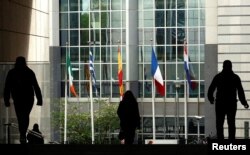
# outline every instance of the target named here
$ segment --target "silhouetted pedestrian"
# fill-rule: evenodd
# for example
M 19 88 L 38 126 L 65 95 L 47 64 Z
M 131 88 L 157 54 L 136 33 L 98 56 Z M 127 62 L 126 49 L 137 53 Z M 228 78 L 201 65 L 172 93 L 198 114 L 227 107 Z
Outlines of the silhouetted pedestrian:
M 32 130 L 28 132 L 27 137 L 28 143 L 31 144 L 44 144 L 44 139 L 42 134 L 40 130 L 39 131 L 39 126 L 36 122 L 33 126 L 33 129 Z
M 4 98 L 5 106 L 9 107 L 10 105 L 10 97 L 12 97 L 15 110 L 18 122 L 18 126 L 20 135 L 20 143 L 26 143 L 26 134 L 29 124 L 29 116 L 34 104 L 34 97 L 36 94 L 37 100 L 37 105 L 42 106 L 43 103 L 41 91 L 39 86 L 34 72 L 26 65 L 26 61 L 24 57 L 20 56 L 16 58 L 16 60 L 14 68 L 9 71 L 6 78 L 4 92 Z
M 132 91 L 129 90 L 125 92 L 123 98 L 120 102 L 117 112 L 118 115 L 120 120 L 120 128 L 121 132 L 119 137 L 124 137 L 125 143 L 126 144 L 133 144 L 135 136 L 135 131 L 140 128 L 140 116 L 139 112 L 138 103 L 132 92 Z M 123 140 L 121 139 L 120 139 L 121 141 Z
M 250 107 L 249 106 L 246 100 L 244 91 L 242 86 L 240 77 L 232 71 L 232 64 L 230 60 L 225 60 L 223 63 L 223 70 L 214 77 L 210 86 L 209 85 L 208 94 L 208 99 L 212 105 L 215 101 L 216 124 L 217 136 L 218 139 L 224 139 L 223 127 L 224 123 L 225 115 L 227 118 L 228 127 L 229 139 L 234 141 L 235 137 L 236 128 L 235 125 L 235 119 L 237 108 L 237 94 L 240 101 L 242 105 L 246 108 Z M 216 89 L 216 96 L 214 100 L 214 93 Z

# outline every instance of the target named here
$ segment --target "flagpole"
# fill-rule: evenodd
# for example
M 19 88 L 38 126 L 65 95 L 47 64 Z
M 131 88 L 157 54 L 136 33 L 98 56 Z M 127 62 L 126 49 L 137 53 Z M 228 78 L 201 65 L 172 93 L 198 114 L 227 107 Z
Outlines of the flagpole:
M 152 79 L 152 121 L 153 135 L 153 140 L 157 139 L 156 138 L 156 134 L 155 136 L 156 133 L 155 128 L 155 91 L 154 80 L 154 76 Z M 153 41 L 151 38 L 151 45 L 153 49 Z M 152 52 L 154 52 L 153 50 Z
M 94 121 L 93 106 L 93 97 L 92 82 L 92 78 L 91 71 L 90 74 L 90 82 L 89 80 L 90 84 L 89 83 L 90 89 L 89 87 L 90 91 L 90 105 L 91 119 L 91 131 L 92 143 L 93 145 L 95 140 L 94 135 Z M 91 43 L 89 40 L 89 48 L 91 48 Z M 88 64 L 90 65 L 90 63 Z M 88 67 L 90 68 L 90 66 Z M 88 70 L 90 71 L 90 69 Z
M 153 125 L 152 123 L 153 131 L 153 139 L 154 141 L 156 136 L 155 135 L 155 100 L 154 102 L 155 96 L 155 90 L 154 83 L 154 79 L 152 79 L 152 119 Z
M 64 144 L 67 144 L 67 63 L 68 49 L 68 42 L 66 42 L 66 58 L 65 56 L 66 60 L 65 75 L 65 98 L 64 113 Z
M 185 128 L 185 142 L 187 145 L 187 138 L 188 140 L 187 131 L 188 131 L 187 124 L 187 87 L 188 89 L 186 80 L 184 80 L 184 92 L 185 90 L 184 95 L 185 100 L 184 103 L 184 120 L 185 126 L 184 124 Z

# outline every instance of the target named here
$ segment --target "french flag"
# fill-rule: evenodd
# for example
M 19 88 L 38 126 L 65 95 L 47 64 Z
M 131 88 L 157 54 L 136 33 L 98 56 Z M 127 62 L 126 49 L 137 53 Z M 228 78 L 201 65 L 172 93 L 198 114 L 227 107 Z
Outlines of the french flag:
M 191 76 L 190 75 L 189 60 L 187 49 L 187 43 L 185 39 L 184 41 L 184 68 L 186 73 L 186 77 L 188 81 L 188 83 L 191 89 L 192 89 Z
M 163 96 L 165 95 L 165 88 L 163 80 L 159 66 L 157 60 L 153 47 L 152 50 L 152 54 L 151 69 L 151 73 L 154 79 L 157 90 L 160 95 Z

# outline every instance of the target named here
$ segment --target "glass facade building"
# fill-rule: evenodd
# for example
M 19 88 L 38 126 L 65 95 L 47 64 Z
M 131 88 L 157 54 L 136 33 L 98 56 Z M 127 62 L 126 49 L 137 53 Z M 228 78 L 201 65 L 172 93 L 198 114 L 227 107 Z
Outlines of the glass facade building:
M 141 140 L 152 136 L 152 113 L 142 111 L 151 111 L 150 106 L 146 106 L 151 103 L 152 95 L 151 55 L 153 49 L 156 53 L 158 61 L 165 85 L 166 92 L 163 98 L 156 92 L 156 108 L 160 109 L 163 104 L 167 109 L 169 104 L 172 112 L 176 110 L 176 99 L 184 105 L 185 99 L 192 100 L 194 105 L 199 108 L 199 102 L 204 102 L 204 76 L 205 12 L 205 0 L 138 0 L 134 1 L 118 0 L 60 0 L 59 6 L 60 26 L 61 68 L 61 97 L 64 97 L 66 51 L 69 53 L 73 70 L 74 84 L 81 100 L 87 99 L 89 95 L 88 88 L 88 76 L 89 52 L 92 51 L 94 56 L 94 66 L 96 74 L 96 84 L 100 98 L 108 98 L 113 102 L 119 102 L 118 71 L 118 48 L 121 49 L 122 56 L 123 80 L 125 89 L 131 89 L 135 92 L 141 107 L 142 126 L 143 128 L 139 134 Z M 156 131 L 160 138 L 174 138 L 176 135 L 176 112 L 166 113 L 156 113 Z M 189 55 L 190 68 L 192 72 L 192 81 L 198 86 L 194 89 L 190 90 L 187 96 L 185 96 L 186 82 L 186 77 L 184 69 L 184 59 L 183 55 L 185 38 Z M 185 124 L 184 113 L 180 112 L 178 117 L 180 134 L 184 139 Z M 196 112 L 192 112 L 188 117 L 188 121 L 191 121 Z M 204 133 L 204 118 L 201 121 L 201 129 L 203 135 Z M 176 81 L 180 82 L 180 87 L 177 92 L 176 85 Z M 67 91 L 72 100 L 75 98 Z M 130 86 L 131 81 L 134 87 Z M 203 115 L 199 113 L 195 115 Z

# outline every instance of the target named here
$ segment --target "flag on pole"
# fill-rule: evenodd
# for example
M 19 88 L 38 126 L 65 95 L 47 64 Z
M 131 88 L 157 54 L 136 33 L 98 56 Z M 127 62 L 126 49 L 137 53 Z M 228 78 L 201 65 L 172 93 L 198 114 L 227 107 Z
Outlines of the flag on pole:
M 75 90 L 75 88 L 73 84 L 73 81 L 72 68 L 69 55 L 67 53 L 67 63 L 66 61 L 67 67 L 69 78 L 69 83 L 70 91 L 76 98 L 78 96 Z
M 193 81 L 190 80 L 194 80 L 195 79 L 194 74 L 192 68 L 190 68 L 189 61 L 190 61 L 187 49 L 187 42 L 185 38 L 184 43 L 184 68 L 186 73 L 186 77 L 188 81 L 189 86 L 192 90 L 196 89 L 198 85 L 197 82 Z
M 91 77 L 92 85 L 93 89 L 96 94 L 97 97 L 98 95 L 98 93 L 96 85 L 96 78 L 95 71 L 93 63 L 94 58 L 93 60 L 93 56 L 91 50 L 89 53 L 89 69 Z
M 118 45 L 118 73 L 119 87 L 120 96 L 121 100 L 123 96 L 123 74 L 122 65 L 122 61 L 120 48 Z
M 152 54 L 151 69 L 151 73 L 154 79 L 157 90 L 161 96 L 164 96 L 165 94 L 165 88 L 163 80 L 159 66 L 157 60 L 153 47 L 152 48 Z

